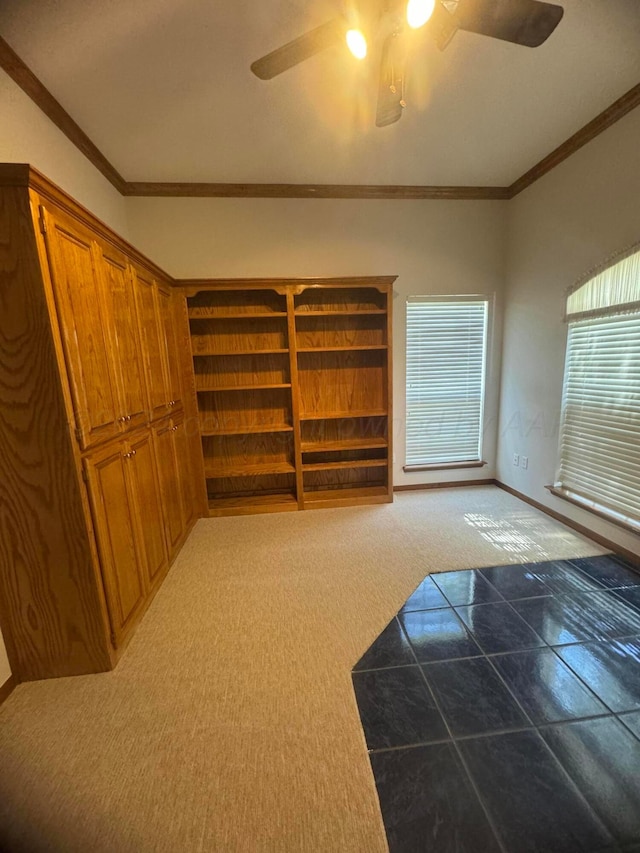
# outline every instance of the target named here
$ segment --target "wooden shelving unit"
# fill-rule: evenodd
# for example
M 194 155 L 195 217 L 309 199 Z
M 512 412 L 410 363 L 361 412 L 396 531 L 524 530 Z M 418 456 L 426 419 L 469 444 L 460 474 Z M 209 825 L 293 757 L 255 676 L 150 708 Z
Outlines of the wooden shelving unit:
M 202 446 L 210 515 L 232 515 L 392 501 L 391 392 L 391 307 L 393 278 L 276 281 L 256 280 L 185 282 Z

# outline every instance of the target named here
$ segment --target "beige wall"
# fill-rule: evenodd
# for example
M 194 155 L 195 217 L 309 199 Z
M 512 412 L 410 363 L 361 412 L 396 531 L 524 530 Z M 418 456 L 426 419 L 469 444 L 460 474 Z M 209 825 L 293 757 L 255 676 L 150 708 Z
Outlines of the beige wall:
M 394 393 L 395 485 L 494 477 L 501 327 L 501 294 L 503 275 L 506 202 L 226 199 L 129 199 L 129 220 L 133 243 L 176 277 L 192 277 L 397 275 L 394 305 Z M 493 328 L 486 412 L 485 468 L 404 474 L 405 364 L 405 302 L 408 294 L 496 293 L 497 310 Z
M 0 162 L 29 163 L 62 188 L 122 236 L 128 238 L 126 211 L 126 201 L 14 82 L 0 69 Z
M 640 555 L 640 539 L 552 495 L 544 487 L 554 481 L 567 329 L 562 321 L 564 291 L 583 274 L 620 249 L 640 240 L 640 110 L 634 111 L 508 204 L 508 256 L 498 468 L 499 479 L 529 496 Z M 529 456 L 529 470 L 513 467 L 513 453 Z

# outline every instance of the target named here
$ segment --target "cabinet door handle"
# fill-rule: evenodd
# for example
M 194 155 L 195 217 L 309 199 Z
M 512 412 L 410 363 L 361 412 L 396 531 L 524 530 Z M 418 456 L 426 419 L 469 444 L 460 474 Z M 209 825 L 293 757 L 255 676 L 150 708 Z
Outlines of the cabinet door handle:
M 127 415 L 126 417 L 126 421 L 129 422 L 131 421 L 132 417 L 131 415 Z
M 129 453 L 124 453 L 123 456 L 125 458 L 131 458 L 131 452 L 127 452 Z
M 131 451 L 130 455 L 133 457 L 135 457 L 137 451 L 135 449 Z

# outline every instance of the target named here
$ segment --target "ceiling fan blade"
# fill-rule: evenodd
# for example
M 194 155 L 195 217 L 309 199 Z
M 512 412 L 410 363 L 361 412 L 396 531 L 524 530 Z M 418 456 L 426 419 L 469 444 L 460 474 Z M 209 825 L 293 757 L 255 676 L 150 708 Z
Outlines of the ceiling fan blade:
M 251 71 L 262 80 L 270 79 L 306 60 L 325 49 L 340 43 L 344 36 L 345 28 L 343 19 L 338 17 L 298 37 L 254 62 L 251 66 Z
M 394 49 L 397 38 L 393 33 L 385 39 L 382 49 L 376 116 L 376 126 L 381 127 L 387 126 L 396 122 L 401 118 L 404 106 L 403 94 L 404 86 L 404 56 Z
M 459 0 L 454 16 L 457 24 L 460 29 L 530 47 L 537 47 L 547 39 L 555 29 L 563 16 L 564 11 L 561 6 L 537 0 Z

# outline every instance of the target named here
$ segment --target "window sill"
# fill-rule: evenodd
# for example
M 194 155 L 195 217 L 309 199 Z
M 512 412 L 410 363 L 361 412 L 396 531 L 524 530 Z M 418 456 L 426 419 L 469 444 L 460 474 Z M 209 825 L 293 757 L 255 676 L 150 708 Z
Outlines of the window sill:
M 451 470 L 459 469 L 478 468 L 483 467 L 488 464 L 486 461 L 466 461 L 464 462 L 442 463 L 437 463 L 421 465 L 407 465 L 403 466 L 403 472 L 408 473 L 426 471 Z
M 548 485 L 544 487 L 553 495 L 595 515 L 600 518 L 621 528 L 636 535 L 640 534 L 640 523 L 636 524 L 630 523 L 622 520 L 613 515 L 589 505 L 588 500 L 582 500 L 567 493 L 553 485 Z

